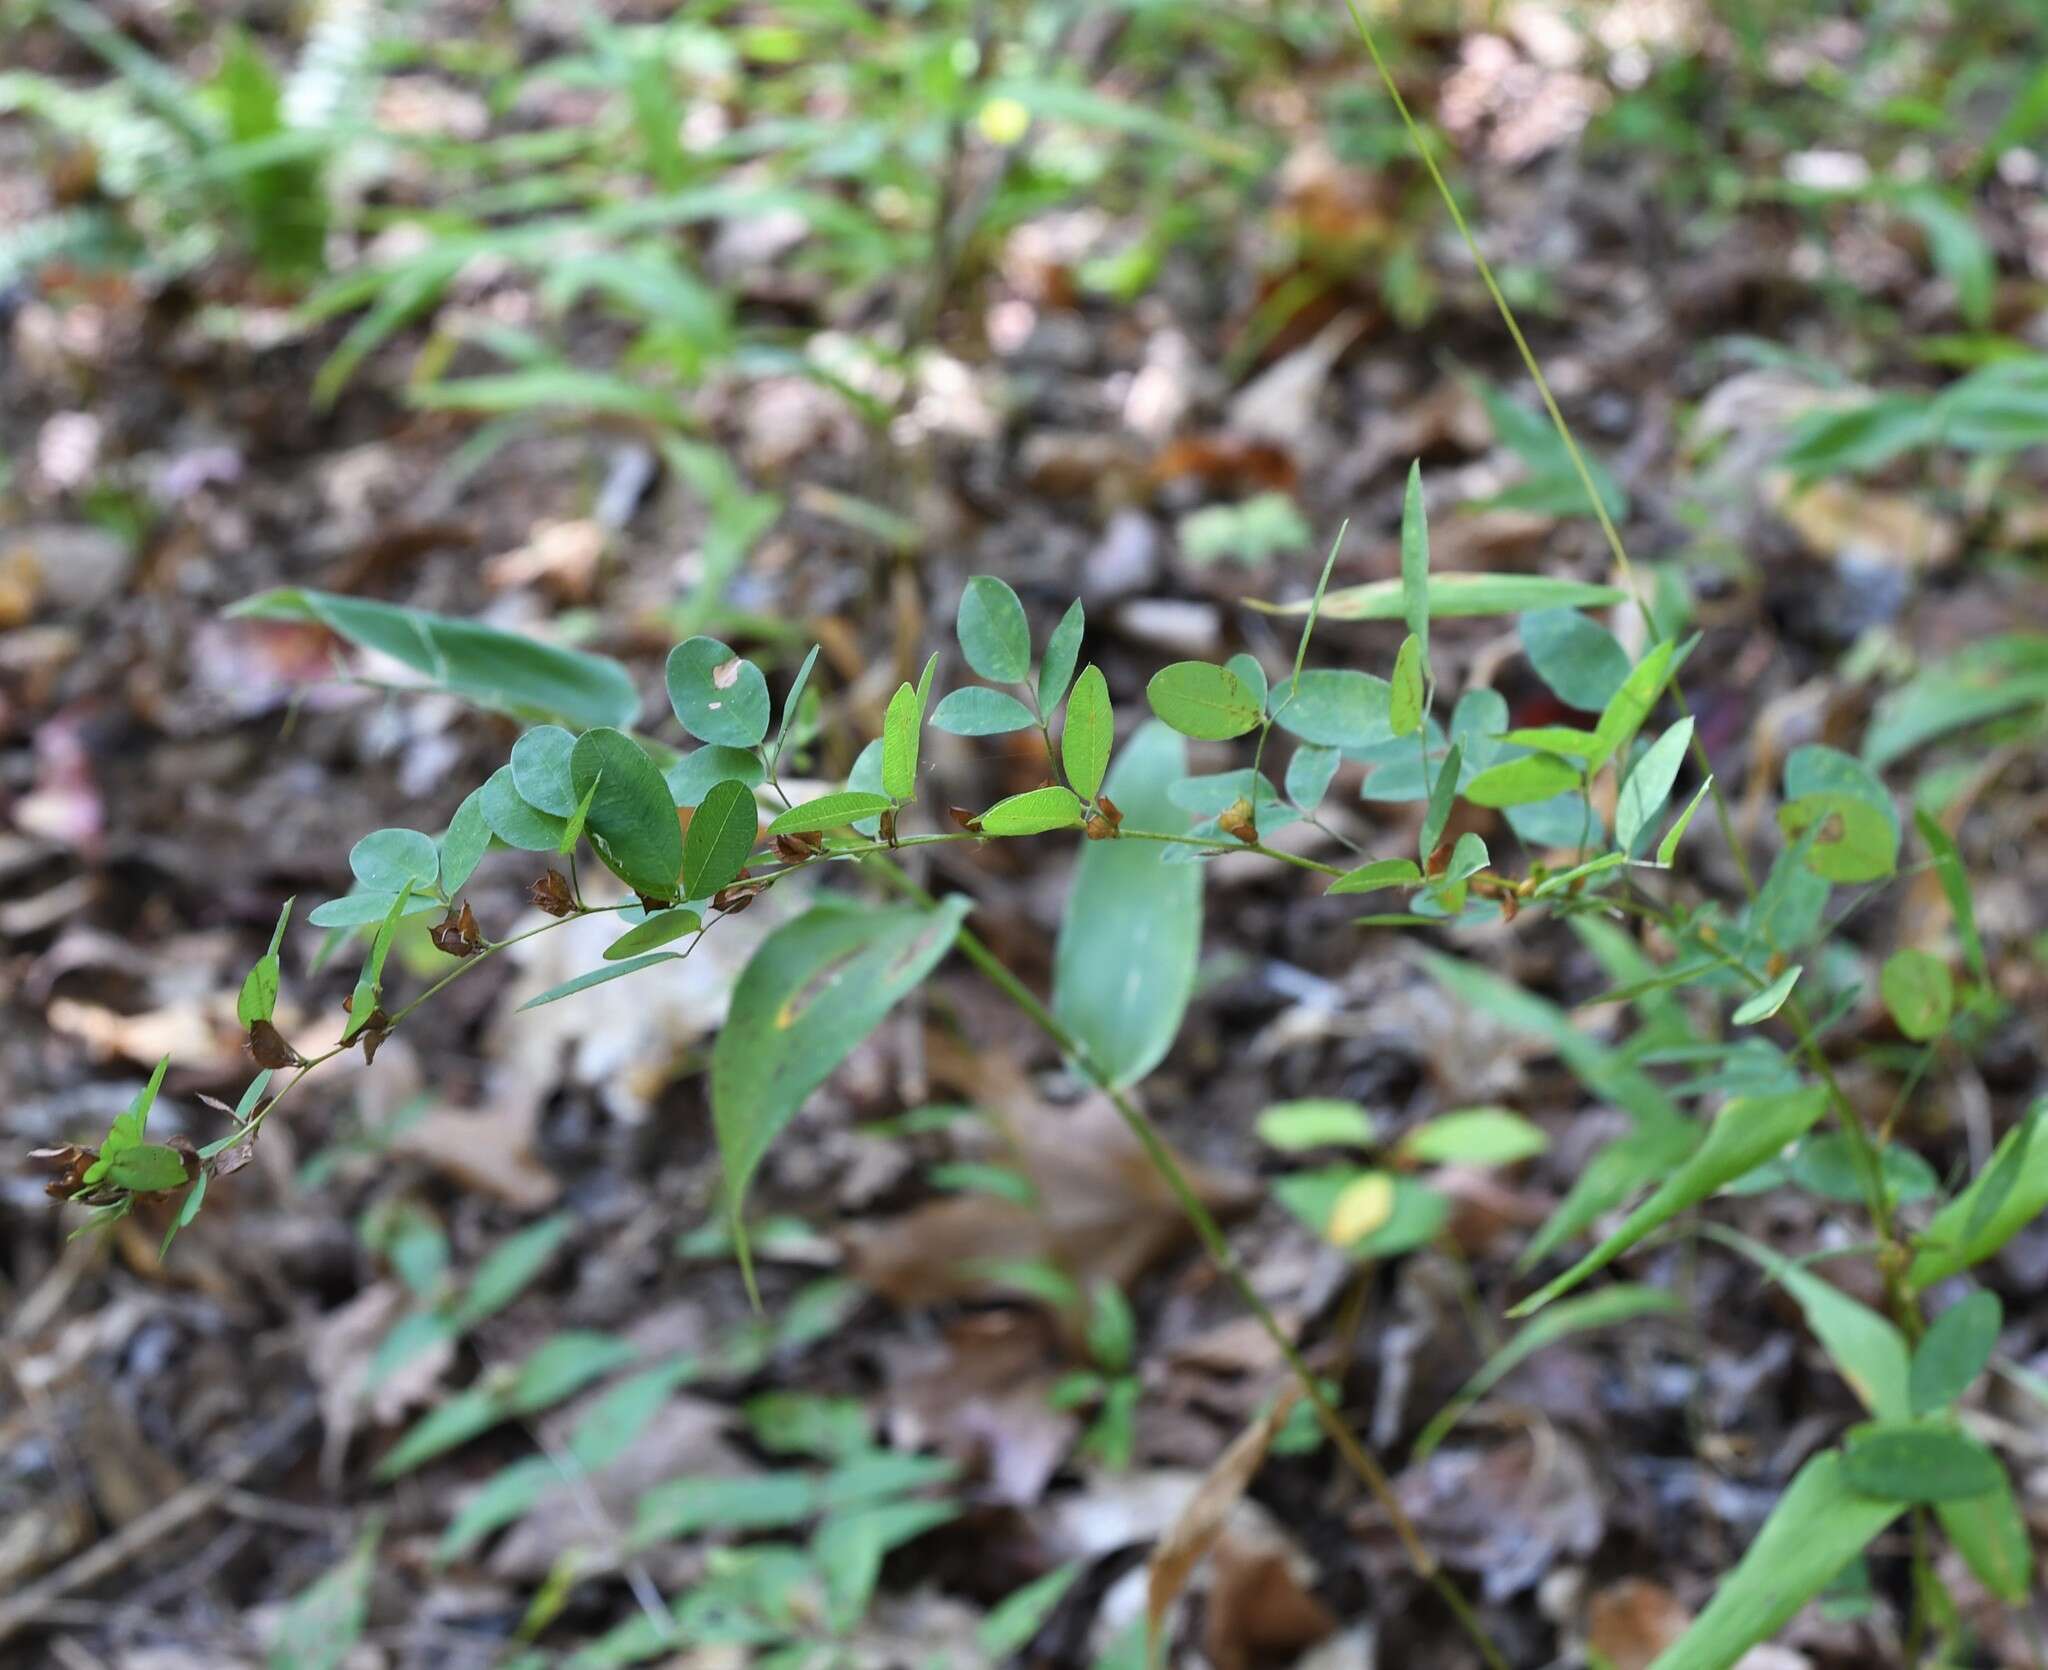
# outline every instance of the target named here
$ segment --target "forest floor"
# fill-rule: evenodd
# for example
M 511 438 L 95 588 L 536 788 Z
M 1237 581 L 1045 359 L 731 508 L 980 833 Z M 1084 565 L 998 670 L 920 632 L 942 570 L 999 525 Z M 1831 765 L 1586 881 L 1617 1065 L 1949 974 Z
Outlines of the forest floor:
M 0 1129 L 18 1154 L 98 1132 L 169 1054 L 157 1129 L 209 1140 L 251 1076 L 234 1000 L 283 903 L 344 892 L 355 837 L 390 823 L 433 830 L 505 756 L 517 726 L 347 659 L 320 628 L 223 616 L 264 587 L 299 584 L 482 619 L 621 658 L 656 713 L 668 645 L 702 626 L 759 658 L 780 690 L 810 641 L 823 645 L 817 779 L 840 779 L 899 681 L 944 647 L 968 575 L 1007 578 L 1042 636 L 1076 595 L 1122 711 L 1163 661 L 1244 652 L 1284 669 L 1294 629 L 1239 602 L 1302 598 L 1341 523 L 1335 586 L 1391 577 L 1408 463 L 1424 461 L 1439 569 L 1614 578 L 1595 522 L 1539 500 L 1473 509 L 1531 474 L 1494 394 L 1536 410 L 1512 343 L 1413 165 L 1362 161 L 1323 113 L 1377 99 L 1359 54 L 1331 52 L 1295 110 L 1271 87 L 1286 153 L 1227 224 L 1125 301 L 1075 283 L 1129 229 L 1083 204 L 980 241 L 939 296 L 919 381 L 881 430 L 817 380 L 752 370 L 705 386 L 702 428 L 782 510 L 723 586 L 708 507 L 630 416 L 535 426 L 474 463 L 478 419 L 407 399 L 464 320 L 534 321 L 536 281 L 482 267 L 376 350 L 328 408 L 310 390 L 349 321 L 308 325 L 259 296 L 87 274 L 19 281 L 0 298 Z M 321 1074 L 160 1261 L 161 1220 L 85 1237 L 27 1167 L 0 1182 L 0 1664 L 198 1670 L 245 1664 L 480 1667 L 512 1662 L 525 1618 L 544 1663 L 704 1581 L 748 1534 L 719 1528 L 620 1553 L 639 1493 L 676 1476 L 775 1488 L 865 1444 L 952 1460 L 951 1519 L 890 1552 L 848 1663 L 1093 1666 L 1128 1642 L 1147 1550 L 1285 1376 L 1114 1117 L 965 963 L 950 962 L 809 1103 L 756 1182 L 766 1319 L 754 1317 L 720 1234 L 705 1055 L 762 910 L 671 971 L 515 1019 L 523 1000 L 590 964 L 605 940 L 577 925 L 466 979 L 377 1054 Z M 1524 1363 L 1424 1461 L 1414 1436 L 1500 1343 L 1519 1250 L 1619 1121 L 1527 1027 L 1461 1003 L 1412 954 L 1432 943 L 1568 1008 L 1612 981 L 1562 925 L 1364 929 L 1310 877 L 1234 857 L 1207 866 L 1202 975 L 1178 1042 L 1138 1091 L 1228 1218 L 1235 1252 L 1390 1467 L 1405 1505 L 1512 1664 L 1644 1666 L 1699 1607 L 1805 1456 L 1859 1417 L 1858 1405 L 1751 1263 L 1690 1237 L 1636 1256 L 1630 1278 L 1682 1294 L 1683 1309 L 1568 1339 Z M 1622 529 L 1643 573 L 1686 594 L 1701 638 L 1684 682 L 1741 829 L 1766 842 L 1777 762 L 1803 742 L 1855 747 L 1879 691 L 1994 634 L 2048 633 L 2048 470 L 2039 446 L 1987 471 L 1938 449 L 1792 493 L 1772 464 L 1793 420 L 1844 386 L 1931 388 L 1952 377 L 1915 345 L 1973 331 L 2048 350 L 2048 215 L 2036 162 L 1981 178 L 1968 208 L 1997 280 L 1977 326 L 1919 225 L 1876 202 L 1747 194 L 1698 236 L 1697 157 L 1619 133 L 1617 50 L 1563 52 L 1530 6 L 1503 25 L 1419 39 L 1403 76 L 1441 124 L 1484 247 L 1519 282 L 1532 340 L 1572 421 L 1627 496 Z M 1401 1670 L 1477 1662 L 1364 1493 L 1292 1427 L 1175 1622 L 1177 1663 Z M 1912 1141 L 1944 1176 L 1982 1156 L 2048 1082 L 2048 765 L 2036 723 L 1911 762 L 1958 830 L 2005 1020 L 1914 1101 Z M 1328 1247 L 1275 1201 L 1260 1111 L 1307 1096 L 1354 1100 L 1391 1136 L 1454 1107 L 1508 1105 L 1543 1128 L 1548 1150 L 1509 1169 L 1464 1174 L 1437 1244 L 1373 1266 Z M 1749 109 L 1693 131 L 1750 177 L 1803 177 L 1844 162 L 1799 103 L 1821 66 L 1854 91 L 1874 49 L 1868 26 L 1820 17 L 1786 31 Z M 1075 843 L 935 848 L 924 879 L 974 894 L 983 937 L 1043 991 Z M 448 1558 L 448 1532 L 485 1482 L 564 1447 L 624 1361 L 670 1376 L 625 1456 Z M 1891 1663 L 1904 1606 L 1903 1528 L 1868 1561 L 1870 1585 L 1804 1611 L 1756 1669 Z M 567 1333 L 594 1378 L 391 1477 L 395 1444 Z M 1036 1256 L 1127 1293 L 1133 1333 L 1120 1367 L 1076 1392 L 1108 1356 L 987 1268 Z M 460 1287 L 523 1233 L 537 1260 L 465 1337 L 387 1368 L 379 1354 L 424 1291 Z M 1517 725 L 1561 721 L 1504 620 L 1441 623 L 1438 683 L 1498 689 Z M 1025 737 L 929 741 L 930 804 L 981 805 L 1040 778 Z M 1982 1273 L 2006 1301 L 2005 1356 L 2048 1375 L 2048 1227 L 2035 1226 Z M 1795 1252 L 1851 1241 L 1848 1208 L 1780 1190 L 1715 1204 L 1715 1220 Z M 2037 1538 L 2048 1536 L 2048 1426 L 2002 1382 L 1985 1393 Z M 336 1025 L 350 978 L 295 929 L 278 1024 L 303 1042 Z M 1952 1561 L 1940 1569 L 1988 1665 L 2028 1665 L 2048 1610 L 2003 1610 Z M 1925 937 L 1939 898 L 1923 875 L 1856 916 L 1847 939 L 1872 956 Z M 740 309 L 809 316 L 769 229 L 757 254 L 726 252 Z M 0 221 L 54 201 L 48 152 L 0 120 Z M 530 860 L 491 858 L 467 895 L 494 937 L 529 921 Z M 996 1155 L 990 1124 L 928 1111 L 992 1112 L 1051 1213 L 956 1185 Z M 1412 847 L 1419 807 L 1360 800 L 1339 779 L 1337 829 Z M 1318 653 L 1384 673 L 1400 626 L 1332 622 Z M 25 67 L 88 81 L 100 72 L 55 30 L 23 30 Z M 1014 1643 L 999 1603 L 1052 1572 L 1067 1584 Z M 1665 53 L 1729 75 L 1727 34 L 1710 22 Z M 607 363 L 620 337 L 601 316 L 565 326 L 577 363 Z M 204 53 L 127 4 L 108 9 L 155 53 Z M 463 121 L 471 95 L 417 71 L 403 91 Z M 1270 551 L 1255 526 L 1190 518 L 1249 502 L 1280 521 Z M 763 1663 L 770 1648 L 691 1646 L 676 1665 Z M 421 934 L 393 954 L 414 987 L 442 965 Z M 1869 1070 L 1850 1091 L 1882 1109 L 1896 1086 Z M 1427 281 L 1388 299 L 1396 252 Z

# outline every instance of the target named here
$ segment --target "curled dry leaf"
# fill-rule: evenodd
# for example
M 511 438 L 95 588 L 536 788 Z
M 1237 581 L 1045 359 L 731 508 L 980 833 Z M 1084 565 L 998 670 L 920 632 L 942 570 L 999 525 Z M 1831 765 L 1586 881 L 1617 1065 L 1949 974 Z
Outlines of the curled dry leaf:
M 304 1058 L 283 1036 L 270 1020 L 259 1020 L 251 1024 L 248 1032 L 247 1047 L 250 1056 L 259 1067 L 274 1070 L 304 1066 Z
M 1266 1457 L 1270 1444 L 1300 1395 L 1299 1387 L 1290 1384 L 1263 1415 L 1254 1420 L 1225 1451 L 1157 1544 L 1147 1568 L 1147 1636 L 1156 1642 L 1169 1609 L 1185 1588 L 1197 1566 L 1216 1543 L 1233 1508 L 1238 1504 Z
M 534 907 L 553 917 L 565 918 L 575 913 L 575 904 L 566 878 L 557 870 L 550 868 L 530 885 L 529 898 Z
M 436 949 L 449 956 L 467 958 L 481 951 L 484 943 L 471 905 L 465 900 L 458 906 L 452 907 L 444 918 L 430 929 L 430 938 Z
M 1647 1579 L 1629 1577 L 1592 1595 L 1587 1616 L 1588 1645 L 1616 1670 L 1647 1670 L 1659 1655 L 1682 1636 L 1693 1620 L 1690 1612 L 1667 1587 Z

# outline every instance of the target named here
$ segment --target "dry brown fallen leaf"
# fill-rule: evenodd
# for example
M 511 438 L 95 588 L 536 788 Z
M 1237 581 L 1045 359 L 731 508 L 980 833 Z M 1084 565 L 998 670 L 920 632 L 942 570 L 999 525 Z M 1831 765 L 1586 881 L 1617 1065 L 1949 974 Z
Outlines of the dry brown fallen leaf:
M 1266 1458 L 1270 1444 L 1300 1395 L 1298 1386 L 1289 1385 L 1264 1414 L 1253 1421 L 1224 1452 L 1158 1542 L 1147 1566 L 1147 1635 L 1155 1653 L 1166 1614 L 1186 1586 L 1196 1567 L 1215 1545 L 1228 1518 Z
M 1645 1670 L 1663 1651 L 1679 1639 L 1692 1622 L 1692 1614 L 1667 1587 L 1647 1579 L 1629 1577 L 1595 1593 L 1589 1602 L 1587 1623 L 1588 1645 L 1610 1662 L 1613 1670 Z
M 1914 572 L 1929 572 L 1943 568 L 1961 553 L 1961 535 L 1954 523 L 1927 510 L 1918 498 L 1870 490 L 1847 480 L 1829 479 L 1801 488 L 1782 472 L 1766 477 L 1766 500 L 1814 554 L 1829 557 L 1857 556 Z

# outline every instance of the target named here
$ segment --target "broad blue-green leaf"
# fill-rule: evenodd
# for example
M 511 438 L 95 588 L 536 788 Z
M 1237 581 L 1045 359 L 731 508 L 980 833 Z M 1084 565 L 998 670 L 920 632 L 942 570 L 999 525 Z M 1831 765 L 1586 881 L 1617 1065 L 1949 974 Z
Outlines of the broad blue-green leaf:
M 1271 700 L 1275 723 L 1306 742 L 1348 748 L 1364 747 L 1391 740 L 1391 687 L 1387 681 L 1356 670 L 1311 669 L 1274 687 Z
M 805 1100 L 950 950 L 972 901 L 957 894 L 932 911 L 908 906 L 872 909 L 820 903 L 773 931 L 754 953 L 734 989 L 729 1018 L 712 1048 L 711 1095 L 715 1129 L 724 1164 L 730 1223 L 746 1264 L 742 1217 L 748 1185 L 770 1145 Z
M 771 707 L 765 680 L 758 666 L 736 655 L 725 643 L 706 636 L 695 636 L 672 649 L 666 667 L 666 685 L 673 710 L 685 729 L 703 743 L 749 750 L 762 742 L 767 733 Z
M 1101 786 L 1111 751 L 1114 725 L 1113 712 L 1105 678 L 1099 668 L 1091 664 L 1073 685 L 1061 740 L 1063 768 L 1075 793 L 1092 802 Z
M 1931 1415 L 1945 1409 L 1971 1387 L 1983 1370 L 1996 1346 L 2003 1319 L 2002 1306 L 1996 1294 L 1979 1288 L 1936 1317 L 1914 1350 L 1910 1375 L 1911 1412 L 1917 1416 Z
M 576 740 L 575 734 L 560 726 L 546 725 L 527 730 L 514 744 L 509 758 L 513 781 L 521 798 L 540 810 L 562 819 L 572 817 L 582 798 L 573 785 L 570 763 Z
M 417 892 L 433 889 L 439 872 L 439 852 L 433 840 L 420 832 L 401 828 L 386 828 L 363 836 L 351 850 L 349 863 L 353 873 L 363 887 L 380 891 L 396 891 L 411 883 Z
M 592 793 L 584 832 L 607 867 L 638 892 L 661 898 L 675 897 L 682 860 L 682 839 L 673 801 L 662 775 L 638 743 L 621 731 L 599 727 L 578 738 L 572 756 L 572 779 L 579 798 Z
M 2036 1102 L 2023 1121 L 2001 1139 L 1987 1165 L 1962 1193 L 1938 1211 L 1918 1238 L 1916 1255 L 1908 1273 L 1909 1285 L 1918 1291 L 1986 1260 L 2048 1208 L 2048 1134 L 2039 1129 L 2048 1119 L 2048 1103 Z
M 1722 1580 L 1711 1602 L 1679 1641 L 1659 1655 L 1649 1670 L 1727 1670 L 1752 1647 L 1771 1638 L 1799 1609 L 1828 1586 L 1852 1559 L 1906 1510 L 1907 1502 L 1864 1496 L 1848 1484 L 1842 1454 L 1830 1450 L 1810 1459 L 1796 1476 L 1735 1568 Z
M 938 730 L 960 736 L 980 736 L 1002 734 L 1033 728 L 1037 721 L 1022 701 L 1006 692 L 980 686 L 967 686 L 949 692 L 938 704 L 931 717 L 931 724 Z
M 635 957 L 699 930 L 702 925 L 698 912 L 680 908 L 672 908 L 654 914 L 633 926 L 607 947 L 603 954 L 605 961 L 616 962 Z
M 1954 1008 L 1954 984 L 1947 965 L 1927 952 L 1910 947 L 1894 952 L 1884 964 L 1880 984 L 1882 997 L 1890 1017 L 1906 1037 L 1920 1043 L 1934 1039 L 1946 1029 Z
M 298 588 L 280 588 L 245 600 L 227 611 L 233 617 L 317 622 L 355 643 L 393 657 L 453 693 L 484 706 L 525 717 L 555 719 L 582 726 L 630 726 L 638 716 L 638 701 L 630 675 L 618 663 L 470 622 L 388 604 Z
M 1578 1285 L 1681 1212 L 1773 1157 L 1816 1122 L 1826 1107 L 1826 1090 L 1813 1087 L 1775 1095 L 1737 1097 L 1729 1102 L 1711 1124 L 1702 1143 L 1624 1221 L 1622 1225 L 1568 1271 L 1513 1308 L 1510 1315 L 1527 1315 Z
M 681 959 L 681 953 L 650 952 L 592 970 L 563 982 L 528 1000 L 519 1006 L 522 1011 L 544 1006 L 589 989 L 629 975 L 663 962 Z
M 1851 1430 L 1845 1443 L 1843 1471 L 1844 1481 L 1860 1494 L 1885 1500 L 1921 1503 L 1963 1499 L 1996 1490 L 2004 1478 L 2003 1469 L 1987 1447 L 1954 1427 L 1933 1423 L 1871 1423 Z
M 460 804 L 440 842 L 439 865 L 443 887 L 451 897 L 464 887 L 488 849 L 492 833 L 483 808 L 483 791 L 480 787 L 471 792 Z
M 1694 721 L 1689 715 L 1675 722 L 1642 754 L 1622 784 L 1615 813 L 1615 840 L 1621 851 L 1634 853 L 1640 840 L 1661 813 L 1681 769 L 1693 735 Z
M 1566 761 L 1548 754 L 1532 754 L 1486 768 L 1464 786 L 1464 797 L 1475 806 L 1503 808 L 1545 800 L 1576 789 L 1580 781 L 1579 771 Z
M 1305 811 L 1314 811 L 1326 796 L 1331 781 L 1343 757 L 1341 751 L 1327 746 L 1303 743 L 1297 746 L 1288 763 L 1284 784 L 1287 797 Z
M 765 781 L 766 773 L 760 757 L 751 750 L 706 744 L 683 756 L 664 770 L 663 775 L 673 801 L 678 808 L 694 808 L 700 805 L 713 787 L 722 782 L 735 781 L 753 789 Z
M 1061 702 L 1073 677 L 1084 635 L 1085 616 L 1082 604 L 1077 598 L 1068 608 L 1048 640 L 1038 677 L 1037 697 L 1040 711 L 1049 718 Z
M 889 809 L 893 802 L 884 794 L 850 790 L 826 795 L 787 810 L 772 821 L 767 832 L 769 836 L 826 832 L 846 826 L 861 818 L 874 816 Z
M 1433 572 L 1427 577 L 1430 619 L 1524 613 L 1553 607 L 1596 608 L 1626 601 L 1629 594 L 1617 588 L 1535 575 Z M 1332 591 L 1324 596 L 1319 616 L 1338 621 L 1403 621 L 1406 605 L 1401 580 L 1391 578 Z M 1296 617 L 1309 612 L 1309 600 L 1279 606 L 1252 597 L 1241 600 L 1259 612 Z
M 1223 666 L 1194 661 L 1172 663 L 1153 675 L 1147 686 L 1147 700 L 1160 719 L 1185 736 L 1208 740 L 1226 740 L 1243 734 L 1257 726 L 1261 717 L 1261 705 L 1238 677 Z
M 1053 1009 L 1095 1062 L 1118 1086 L 1132 1084 L 1159 1063 L 1173 1042 L 1194 986 L 1202 919 L 1202 869 L 1163 861 L 1168 848 L 1152 842 L 1113 840 L 1085 842 L 1062 919 L 1055 953 Z M 1185 748 L 1165 725 L 1147 723 L 1127 741 L 1104 787 L 1134 828 L 1172 828 L 1176 814 L 1167 790 L 1185 774 Z
M 1572 1334 L 1618 1325 L 1651 1315 L 1683 1313 L 1686 1305 L 1675 1295 L 1661 1290 L 1630 1284 L 1617 1284 L 1594 1293 L 1562 1301 L 1525 1325 L 1509 1342 L 1494 1353 L 1481 1368 L 1427 1424 L 1414 1443 L 1413 1460 L 1419 1464 L 1437 1448 L 1466 1412 L 1512 1371 L 1538 1351 Z
M 707 899 L 737 878 L 755 844 L 758 831 L 758 813 L 753 791 L 743 783 L 731 781 L 714 786 L 694 813 L 684 839 L 682 853 L 682 896 L 691 899 Z
M 399 894 L 387 891 L 357 891 L 322 904 L 309 913 L 307 920 L 310 925 L 323 928 L 354 928 L 382 922 L 398 902 Z M 401 915 L 412 916 L 440 908 L 440 902 L 432 895 L 415 896 L 407 900 Z
M 1046 786 L 1008 797 L 992 806 L 980 816 L 981 832 L 994 837 L 1028 836 L 1059 829 L 1080 828 L 1085 819 L 1081 803 L 1070 790 L 1057 786 Z
M 1030 672 L 1030 636 L 1027 618 L 1017 595 L 1007 583 L 993 576 L 979 575 L 970 579 L 962 593 L 956 620 L 957 635 L 968 664 L 978 676 L 997 684 L 1022 683 Z
M 510 764 L 496 770 L 480 790 L 480 808 L 491 833 L 508 846 L 523 851 L 556 852 L 567 829 L 566 819 L 542 811 L 524 800 L 518 792 Z
M 1609 631 L 1576 609 L 1544 609 L 1525 615 L 1519 623 L 1524 652 L 1540 678 L 1566 705 L 1587 713 L 1602 713 L 1632 670 L 1627 652 Z

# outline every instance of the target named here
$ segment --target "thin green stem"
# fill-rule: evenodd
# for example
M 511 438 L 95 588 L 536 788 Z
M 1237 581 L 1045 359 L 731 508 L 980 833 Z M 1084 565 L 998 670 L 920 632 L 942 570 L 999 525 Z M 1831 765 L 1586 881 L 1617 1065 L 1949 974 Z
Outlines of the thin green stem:
M 1492 1670 L 1508 1669 L 1471 1606 L 1422 1541 L 1383 1467 L 1350 1430 L 1272 1309 L 1254 1287 L 1226 1236 L 1155 1124 L 1091 1057 L 1086 1047 L 978 936 L 963 926 L 956 940 L 957 949 L 1108 1097 L 1203 1244 L 1211 1260 L 1261 1326 L 1301 1386 L 1324 1431 L 1379 1504 L 1414 1570 L 1442 1597 Z M 876 855 L 872 868 L 898 890 L 931 910 L 939 902 L 890 859 Z

